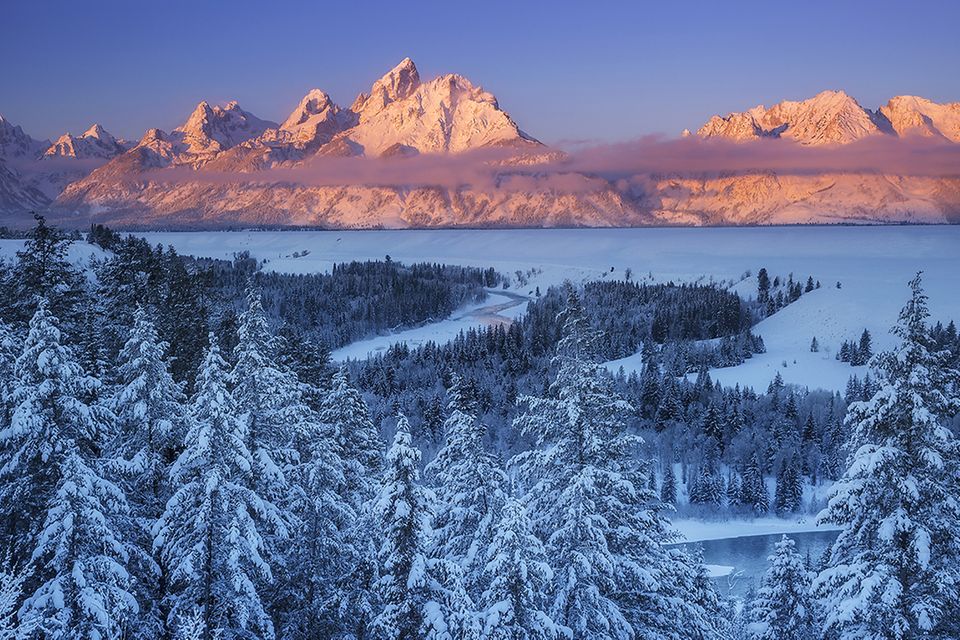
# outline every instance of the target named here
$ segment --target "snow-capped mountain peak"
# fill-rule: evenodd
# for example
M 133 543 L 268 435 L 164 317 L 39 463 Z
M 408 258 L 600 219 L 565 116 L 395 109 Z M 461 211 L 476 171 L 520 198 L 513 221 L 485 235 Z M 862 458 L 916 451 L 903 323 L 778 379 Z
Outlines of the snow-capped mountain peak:
M 201 101 L 193 111 L 185 123 L 173 131 L 187 147 L 187 152 L 199 157 L 210 156 L 250 139 L 262 135 L 268 128 L 276 128 L 278 124 L 268 121 L 262 120 L 242 109 L 236 101 L 232 101 L 223 107 L 210 105 L 207 101 Z
M 780 174 L 771 170 L 709 177 L 689 175 L 680 169 L 670 176 L 642 173 L 619 180 L 574 172 L 515 175 L 559 155 L 524 134 L 489 91 L 456 73 L 423 81 L 412 61 L 407 58 L 372 84 L 350 109 L 341 108 L 321 89 L 309 90 L 280 126 L 248 114 L 234 100 L 220 107 L 201 101 L 182 125 L 169 133 L 153 128 L 130 150 L 110 158 L 110 143 L 123 144 L 97 124 L 81 135 L 63 135 L 45 157 L 103 158 L 105 163 L 91 171 L 96 162 L 36 162 L 50 143 L 39 143 L 5 120 L 0 120 L 0 211 L 25 211 L 47 207 L 54 211 L 95 213 L 102 220 L 166 223 L 190 219 L 214 226 L 224 220 L 274 224 L 316 224 L 334 226 L 557 225 L 722 224 L 845 221 L 957 221 L 960 210 L 960 180 L 954 177 L 847 173 Z M 792 139 L 804 145 L 837 145 L 871 136 L 892 137 L 920 134 L 960 142 L 960 104 L 940 104 L 915 96 L 897 96 L 876 112 L 867 109 L 843 91 L 825 91 L 805 100 L 787 101 L 712 118 L 696 134 L 746 140 L 768 137 Z M 497 174 L 497 185 L 425 186 L 416 182 L 373 186 L 348 179 L 344 185 L 245 179 L 243 174 L 278 169 L 313 169 L 314 156 L 406 157 L 421 154 L 455 154 L 491 147 L 507 147 L 504 158 L 477 159 Z M 399 160 L 389 164 L 400 172 L 405 162 L 414 172 L 431 163 Z M 167 167 L 181 169 L 164 180 Z M 499 184 L 524 186 L 501 189 Z M 219 174 L 237 179 L 222 181 Z
M 37 140 L 26 134 L 20 126 L 12 123 L 0 114 L 0 159 L 13 160 L 25 159 L 30 160 L 36 159 L 50 143 L 48 140 Z
M 929 137 L 942 137 L 954 142 L 960 142 L 960 102 L 941 104 L 916 96 L 905 95 L 894 97 L 878 111 L 889 122 L 892 129 L 899 135 L 921 135 Z
M 408 57 L 373 84 L 370 95 L 360 95 L 351 110 L 359 115 L 358 124 L 335 137 L 321 152 L 326 155 L 407 156 L 419 153 L 457 153 L 486 146 L 537 143 L 522 132 L 506 113 L 501 110 L 495 97 L 461 75 L 448 74 L 426 82 L 421 81 L 415 65 Z
M 864 108 L 854 99 L 843 91 L 828 90 L 804 101 L 783 101 L 768 109 L 761 105 L 744 112 L 734 112 L 725 117 L 715 116 L 697 131 L 701 137 L 724 137 L 740 141 L 766 137 L 789 138 L 806 145 L 845 144 L 865 137 L 890 132 L 881 118 Z
M 81 137 L 86 138 L 93 138 L 109 143 L 115 142 L 117 139 L 98 123 L 95 123 L 83 133 Z
M 364 119 L 374 116 L 391 103 L 405 99 L 412 95 L 420 86 L 420 76 L 414 62 L 407 56 L 402 61 L 373 84 L 369 93 L 358 96 L 350 110 L 359 114 L 361 123 Z
M 304 147 L 312 145 L 319 145 L 328 142 L 334 135 L 355 123 L 355 117 L 352 113 L 341 110 L 330 98 L 326 93 L 319 89 L 312 89 L 303 98 L 295 109 L 287 118 L 280 127 L 280 131 L 288 133 L 295 145 Z
M 99 124 L 95 123 L 80 136 L 75 136 L 69 133 L 65 133 L 46 149 L 43 155 L 45 159 L 61 157 L 79 159 L 99 159 L 108 160 L 126 151 L 130 146 L 125 141 L 117 139 Z

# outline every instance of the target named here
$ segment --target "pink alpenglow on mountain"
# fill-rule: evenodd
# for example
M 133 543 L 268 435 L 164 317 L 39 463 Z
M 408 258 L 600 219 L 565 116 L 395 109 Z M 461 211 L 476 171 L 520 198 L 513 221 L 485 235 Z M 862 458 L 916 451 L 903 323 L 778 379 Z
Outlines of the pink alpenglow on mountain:
M 424 82 L 412 60 L 405 58 L 346 107 L 338 106 L 323 89 L 311 88 L 280 124 L 254 116 L 234 101 L 221 106 L 201 101 L 183 124 L 170 132 L 150 128 L 136 144 L 116 139 L 98 124 L 79 136 L 64 134 L 56 142 L 38 141 L 0 117 L 0 210 L 6 220 L 21 221 L 34 209 L 70 223 L 105 222 L 119 226 L 309 225 L 335 228 L 605 226 L 820 223 L 960 222 L 960 103 L 940 104 L 914 96 L 899 96 L 873 111 L 842 91 L 825 91 L 811 98 L 711 118 L 693 134 L 688 131 L 675 140 L 652 139 L 567 152 L 545 146 L 523 131 L 490 93 L 461 75 L 448 74 Z

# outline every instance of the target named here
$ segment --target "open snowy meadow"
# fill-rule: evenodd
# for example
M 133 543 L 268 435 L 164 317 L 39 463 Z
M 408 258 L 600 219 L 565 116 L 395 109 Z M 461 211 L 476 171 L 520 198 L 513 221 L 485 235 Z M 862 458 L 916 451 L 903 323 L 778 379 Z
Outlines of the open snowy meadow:
M 180 253 L 225 259 L 243 251 L 266 262 L 265 269 L 291 273 L 327 272 L 334 263 L 390 257 L 405 263 L 425 261 L 495 269 L 509 276 L 521 272 L 525 285 L 515 278 L 509 290 L 491 295 L 487 301 L 424 327 L 354 343 L 333 353 L 336 359 L 361 358 L 401 341 L 414 345 L 430 340 L 445 342 L 466 327 L 508 321 L 524 311 L 523 301 L 516 294 L 529 298 L 554 283 L 623 278 L 629 268 L 635 280 L 658 282 L 722 281 L 745 297 L 757 295 L 756 273 L 763 267 L 774 277 L 819 280 L 822 286 L 758 324 L 753 331 L 763 337 L 767 350 L 737 367 L 711 370 L 711 375 L 723 383 L 765 388 L 778 372 L 786 383 L 842 391 L 851 373 L 862 376 L 865 370 L 834 359 L 842 341 L 858 338 L 864 328 L 870 331 L 879 350 L 891 346 L 890 332 L 907 292 L 906 283 L 922 269 L 933 321 L 960 318 L 960 226 L 946 226 L 822 227 L 464 230 L 144 233 L 150 243 L 174 246 Z M 640 368 L 639 355 L 610 363 L 611 370 Z M 814 354 L 809 347 L 814 336 L 823 347 Z

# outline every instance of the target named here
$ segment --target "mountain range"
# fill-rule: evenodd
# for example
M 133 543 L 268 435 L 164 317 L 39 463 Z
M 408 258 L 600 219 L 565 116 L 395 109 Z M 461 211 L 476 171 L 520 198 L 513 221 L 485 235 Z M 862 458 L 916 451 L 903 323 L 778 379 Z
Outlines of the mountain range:
M 960 222 L 960 171 L 933 174 L 837 169 L 786 171 L 757 166 L 748 170 L 650 170 L 612 173 L 569 164 L 570 155 L 544 145 L 520 129 L 491 93 L 454 73 L 423 82 L 413 61 L 407 57 L 344 109 L 320 89 L 311 89 L 281 123 L 260 119 L 232 101 L 222 106 L 200 102 L 183 124 L 169 132 L 151 128 L 136 142 L 117 139 L 97 123 L 81 135 L 65 134 L 54 142 L 36 140 L 0 116 L 0 212 L 7 223 L 28 220 L 28 211 L 39 210 L 65 223 L 103 222 L 125 227 L 196 227 L 302 225 L 344 228 L 470 226 L 634 226 L 656 224 L 758 224 L 850 222 Z M 842 91 L 826 91 L 804 101 L 788 101 L 712 118 L 690 136 L 700 144 L 783 145 L 789 148 L 832 150 L 879 140 L 925 140 L 951 146 L 960 142 L 960 103 L 940 104 L 915 96 L 899 96 L 871 111 Z

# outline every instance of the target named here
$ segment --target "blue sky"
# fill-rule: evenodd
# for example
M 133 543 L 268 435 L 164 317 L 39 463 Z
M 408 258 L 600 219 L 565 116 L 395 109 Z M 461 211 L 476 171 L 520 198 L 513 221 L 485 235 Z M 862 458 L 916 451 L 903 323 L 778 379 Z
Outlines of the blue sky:
M 71 1 L 36 0 L 7 2 L 0 16 L 0 113 L 36 137 L 54 137 L 65 131 L 81 132 L 96 120 L 118 135 L 137 138 L 152 125 L 168 130 L 182 122 L 198 101 L 225 102 L 232 99 L 262 118 L 282 120 L 310 87 L 322 88 L 343 106 L 405 56 L 413 57 L 424 79 L 446 72 L 459 72 L 493 92 L 522 128 L 549 144 L 565 140 L 621 141 L 653 133 L 677 134 L 684 127 L 695 128 L 712 114 L 813 95 L 823 89 L 843 89 L 872 109 L 896 94 L 919 94 L 938 101 L 960 101 L 960 1 L 898 3 L 890 0 L 814 2 L 538 2 L 533 0 L 458 2 L 299 2 Z

